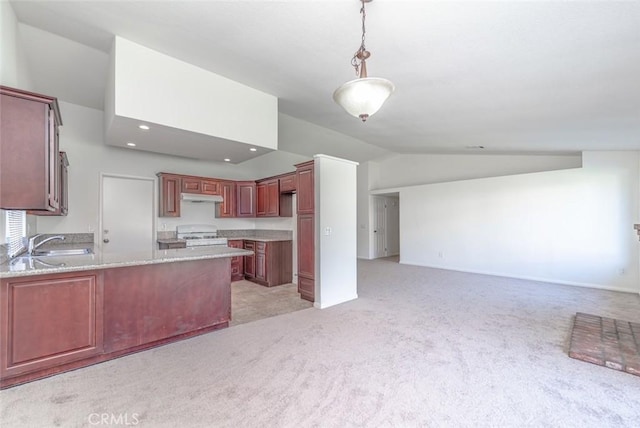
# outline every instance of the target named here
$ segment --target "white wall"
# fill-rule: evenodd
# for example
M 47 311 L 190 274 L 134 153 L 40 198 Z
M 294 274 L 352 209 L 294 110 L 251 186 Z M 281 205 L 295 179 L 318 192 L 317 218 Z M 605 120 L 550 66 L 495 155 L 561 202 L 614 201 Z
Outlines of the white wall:
M 42 233 L 73 233 L 94 231 L 98 228 L 99 211 L 99 177 L 101 172 L 144 177 L 156 177 L 156 172 L 170 172 L 240 180 L 260 178 L 255 176 L 251 166 L 233 165 L 224 163 L 208 162 L 113 147 L 103 144 L 103 112 L 69 103 L 59 102 L 64 125 L 60 130 L 60 148 L 67 152 L 70 164 L 69 171 L 69 215 L 65 217 L 37 217 L 37 232 Z M 182 204 L 183 214 L 180 218 L 157 217 L 158 230 L 175 230 L 176 224 L 195 223 L 214 223 L 221 229 L 239 229 L 272 228 L 292 230 L 293 218 L 257 219 L 218 219 L 213 216 L 213 204 L 189 204 Z M 272 172 L 281 173 L 294 170 L 293 165 L 280 165 L 284 170 Z M 126 215 L 125 208 L 122 215 Z
M 581 158 L 579 154 L 572 156 L 529 155 L 492 155 L 486 154 L 480 155 L 440 154 L 417 155 L 396 155 L 376 162 L 378 166 L 377 170 L 371 176 L 370 189 L 377 189 L 390 188 L 477 178 L 490 177 L 573 168 L 579 168 L 581 164 Z
M 241 84 L 119 37 L 115 37 L 112 53 L 115 57 L 115 86 L 108 89 L 115 90 L 115 115 L 145 121 L 183 130 L 249 144 L 274 150 L 278 150 L 278 101 L 276 97 Z
M 403 188 L 400 192 L 401 263 L 411 264 L 619 290 L 639 292 L 638 241 L 632 225 L 638 222 L 639 152 L 584 152 L 583 168 L 579 169 L 460 181 Z
M 357 218 L 356 213 L 357 183 L 357 163 L 342 159 L 317 154 L 314 158 L 316 245 L 316 291 L 314 307 L 325 308 L 357 298 Z

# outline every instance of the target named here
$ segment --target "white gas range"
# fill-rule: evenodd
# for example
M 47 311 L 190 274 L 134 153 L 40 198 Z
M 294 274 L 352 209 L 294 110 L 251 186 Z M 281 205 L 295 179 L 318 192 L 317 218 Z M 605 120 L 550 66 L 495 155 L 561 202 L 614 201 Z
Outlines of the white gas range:
M 192 225 L 181 225 L 177 226 L 177 238 L 185 240 L 187 247 L 212 246 L 227 246 L 228 240 L 224 237 L 218 237 L 218 230 L 215 225 L 199 224 Z

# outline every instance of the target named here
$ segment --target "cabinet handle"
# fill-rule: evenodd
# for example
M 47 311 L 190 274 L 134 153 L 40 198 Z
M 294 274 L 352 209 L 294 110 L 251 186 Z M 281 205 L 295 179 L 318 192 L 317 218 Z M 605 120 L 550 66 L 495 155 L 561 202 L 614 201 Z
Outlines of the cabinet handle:
M 106 239 L 103 239 L 104 244 L 105 243 L 109 243 L 110 242 L 108 238 L 104 238 Z

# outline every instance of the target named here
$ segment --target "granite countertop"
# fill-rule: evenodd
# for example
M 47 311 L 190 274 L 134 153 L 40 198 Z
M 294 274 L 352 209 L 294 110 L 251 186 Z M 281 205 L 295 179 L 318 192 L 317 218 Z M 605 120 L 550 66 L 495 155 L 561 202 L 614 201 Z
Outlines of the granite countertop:
M 157 243 L 169 244 L 180 243 L 185 243 L 186 245 L 186 240 L 182 239 L 174 238 L 169 238 L 165 239 L 157 239 Z
M 129 252 L 114 254 L 101 253 L 98 249 L 94 247 L 94 254 L 68 256 L 64 257 L 48 257 L 18 258 L 0 264 L 0 278 L 6 278 L 35 275 L 80 271 L 140 265 L 221 258 L 249 255 L 253 254 L 253 251 L 223 246 L 212 246 L 208 247 L 197 247 L 163 250 L 154 250 L 138 252 Z
M 286 238 L 282 237 L 282 238 L 271 237 L 249 236 L 235 236 L 233 237 L 227 237 L 228 241 L 235 240 L 246 240 L 262 242 L 271 242 L 288 241 L 292 241 L 292 238 Z

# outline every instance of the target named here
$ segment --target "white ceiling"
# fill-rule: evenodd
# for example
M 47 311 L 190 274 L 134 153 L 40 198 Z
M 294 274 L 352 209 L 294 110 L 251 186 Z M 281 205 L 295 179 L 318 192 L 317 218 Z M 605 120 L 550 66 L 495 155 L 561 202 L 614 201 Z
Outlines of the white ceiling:
M 273 95 L 279 98 L 279 112 L 349 136 L 334 152 L 281 138 L 280 149 L 308 155 L 320 152 L 362 161 L 391 152 L 401 153 L 470 152 L 469 146 L 485 146 L 484 153 L 526 153 L 573 152 L 583 150 L 640 150 L 640 2 L 551 2 L 417 1 L 377 0 L 367 4 L 367 48 L 373 53 L 368 63 L 369 75 L 389 78 L 398 88 L 381 110 L 364 124 L 347 114 L 331 100 L 336 87 L 355 76 L 349 60 L 360 44 L 359 2 L 355 0 L 223 1 L 10 1 L 21 25 L 20 30 L 36 88 L 70 102 L 102 109 L 107 60 L 114 34 Z M 280 133 L 299 136 L 299 132 L 284 132 Z M 55 38 L 41 30 L 61 36 Z

